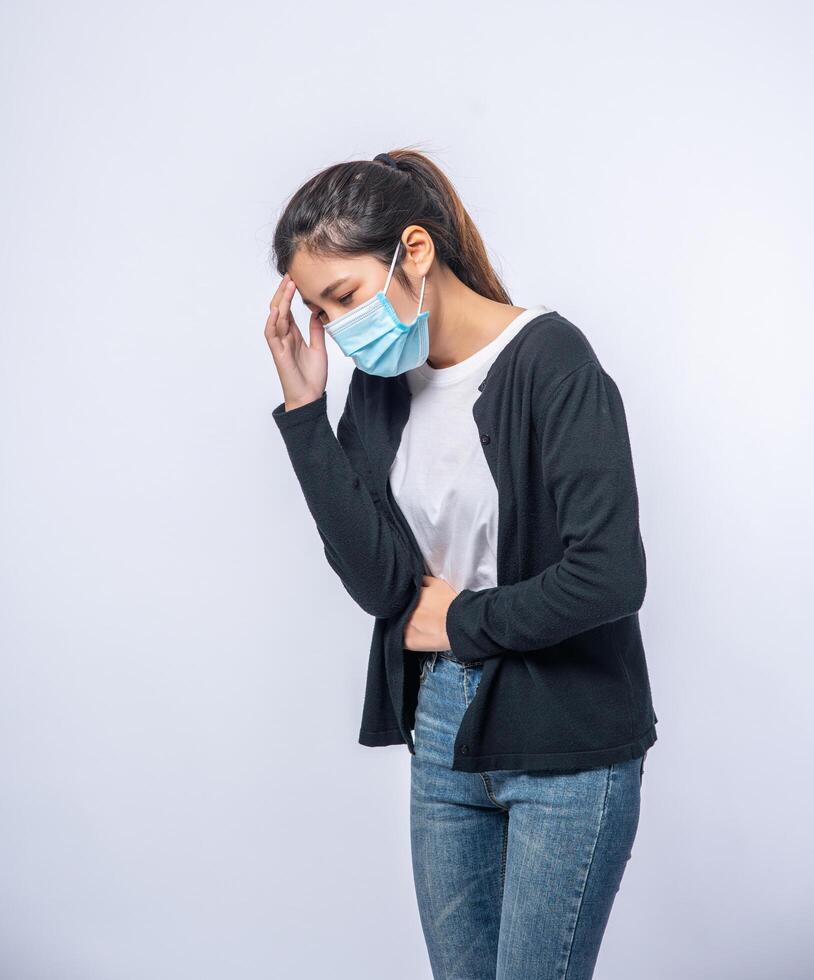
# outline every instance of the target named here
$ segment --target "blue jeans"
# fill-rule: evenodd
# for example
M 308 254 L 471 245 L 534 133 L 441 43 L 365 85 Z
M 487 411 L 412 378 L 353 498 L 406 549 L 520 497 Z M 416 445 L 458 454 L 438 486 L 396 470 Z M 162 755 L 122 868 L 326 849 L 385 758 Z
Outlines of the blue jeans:
M 479 685 L 483 662 L 463 665 L 450 651 L 421 654 L 423 660 L 415 724 L 415 755 L 411 756 L 410 830 L 413 871 L 420 917 L 434 980 L 591 980 L 607 921 L 637 834 L 644 757 L 587 770 L 562 772 L 496 770 L 477 774 L 452 770 L 454 740 L 461 720 Z

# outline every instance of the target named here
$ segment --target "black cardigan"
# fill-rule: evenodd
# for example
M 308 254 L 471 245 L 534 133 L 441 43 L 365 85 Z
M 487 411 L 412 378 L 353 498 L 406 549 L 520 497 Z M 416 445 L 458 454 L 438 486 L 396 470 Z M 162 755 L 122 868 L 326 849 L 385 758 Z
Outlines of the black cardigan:
M 473 420 L 498 491 L 498 586 L 459 592 L 450 604 L 445 625 L 453 654 L 461 661 L 484 661 L 480 683 L 456 733 L 453 770 L 585 770 L 642 756 L 656 740 L 656 721 L 638 617 L 646 590 L 646 558 L 639 529 L 638 499 L 625 414 L 618 388 L 579 329 L 554 310 L 531 319 L 492 361 L 473 407 Z M 411 754 L 421 654 L 403 647 L 403 629 L 419 598 L 425 567 L 417 542 L 389 487 L 389 473 L 410 409 L 410 392 L 404 375 L 385 379 L 355 369 L 335 437 L 326 415 L 326 394 L 286 413 L 284 401 L 272 410 L 330 563 L 349 595 L 374 618 L 359 742 L 367 747 L 405 743 Z

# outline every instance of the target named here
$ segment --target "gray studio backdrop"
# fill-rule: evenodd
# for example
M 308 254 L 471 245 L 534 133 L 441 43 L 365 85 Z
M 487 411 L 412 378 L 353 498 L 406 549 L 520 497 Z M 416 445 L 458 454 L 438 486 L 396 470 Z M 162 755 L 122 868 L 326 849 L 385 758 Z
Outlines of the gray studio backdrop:
M 412 143 L 432 154 L 458 186 L 517 305 L 546 304 L 582 327 L 624 395 L 635 459 L 650 583 L 641 618 L 660 727 L 646 764 L 639 835 L 607 931 L 596 975 L 601 980 L 800 980 L 811 975 L 811 568 L 812 92 L 811 8 L 801 3 L 449 4 L 4 3 L 0 11 L 2 58 L 2 263 L 0 557 L 0 980 L 256 980 L 285 977 L 426 980 L 430 975 L 413 892 L 408 830 L 409 754 L 404 746 L 370 749 L 356 744 L 372 620 L 355 607 L 327 563 L 270 413 L 282 395 L 262 331 L 277 279 L 266 263 L 275 217 L 296 186 L 323 166 Z M 329 414 L 336 423 L 352 366 L 331 346 Z

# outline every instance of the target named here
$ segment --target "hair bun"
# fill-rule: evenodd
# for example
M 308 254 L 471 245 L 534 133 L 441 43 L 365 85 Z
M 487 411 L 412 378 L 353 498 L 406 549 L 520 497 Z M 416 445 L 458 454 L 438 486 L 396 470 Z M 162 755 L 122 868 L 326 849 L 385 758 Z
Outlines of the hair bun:
M 380 153 L 373 157 L 374 161 L 379 161 L 395 169 L 399 169 L 398 162 L 391 156 L 387 153 Z

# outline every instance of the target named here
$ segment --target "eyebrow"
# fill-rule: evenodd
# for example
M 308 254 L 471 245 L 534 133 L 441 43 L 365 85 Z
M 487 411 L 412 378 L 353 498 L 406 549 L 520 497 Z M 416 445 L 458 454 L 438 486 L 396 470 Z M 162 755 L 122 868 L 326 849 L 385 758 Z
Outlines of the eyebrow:
M 320 298 L 323 299 L 329 296 L 333 291 L 350 278 L 350 276 L 346 275 L 336 280 L 324 288 L 320 294 Z M 301 298 L 306 305 L 317 305 L 317 304 L 307 299 L 301 293 Z

